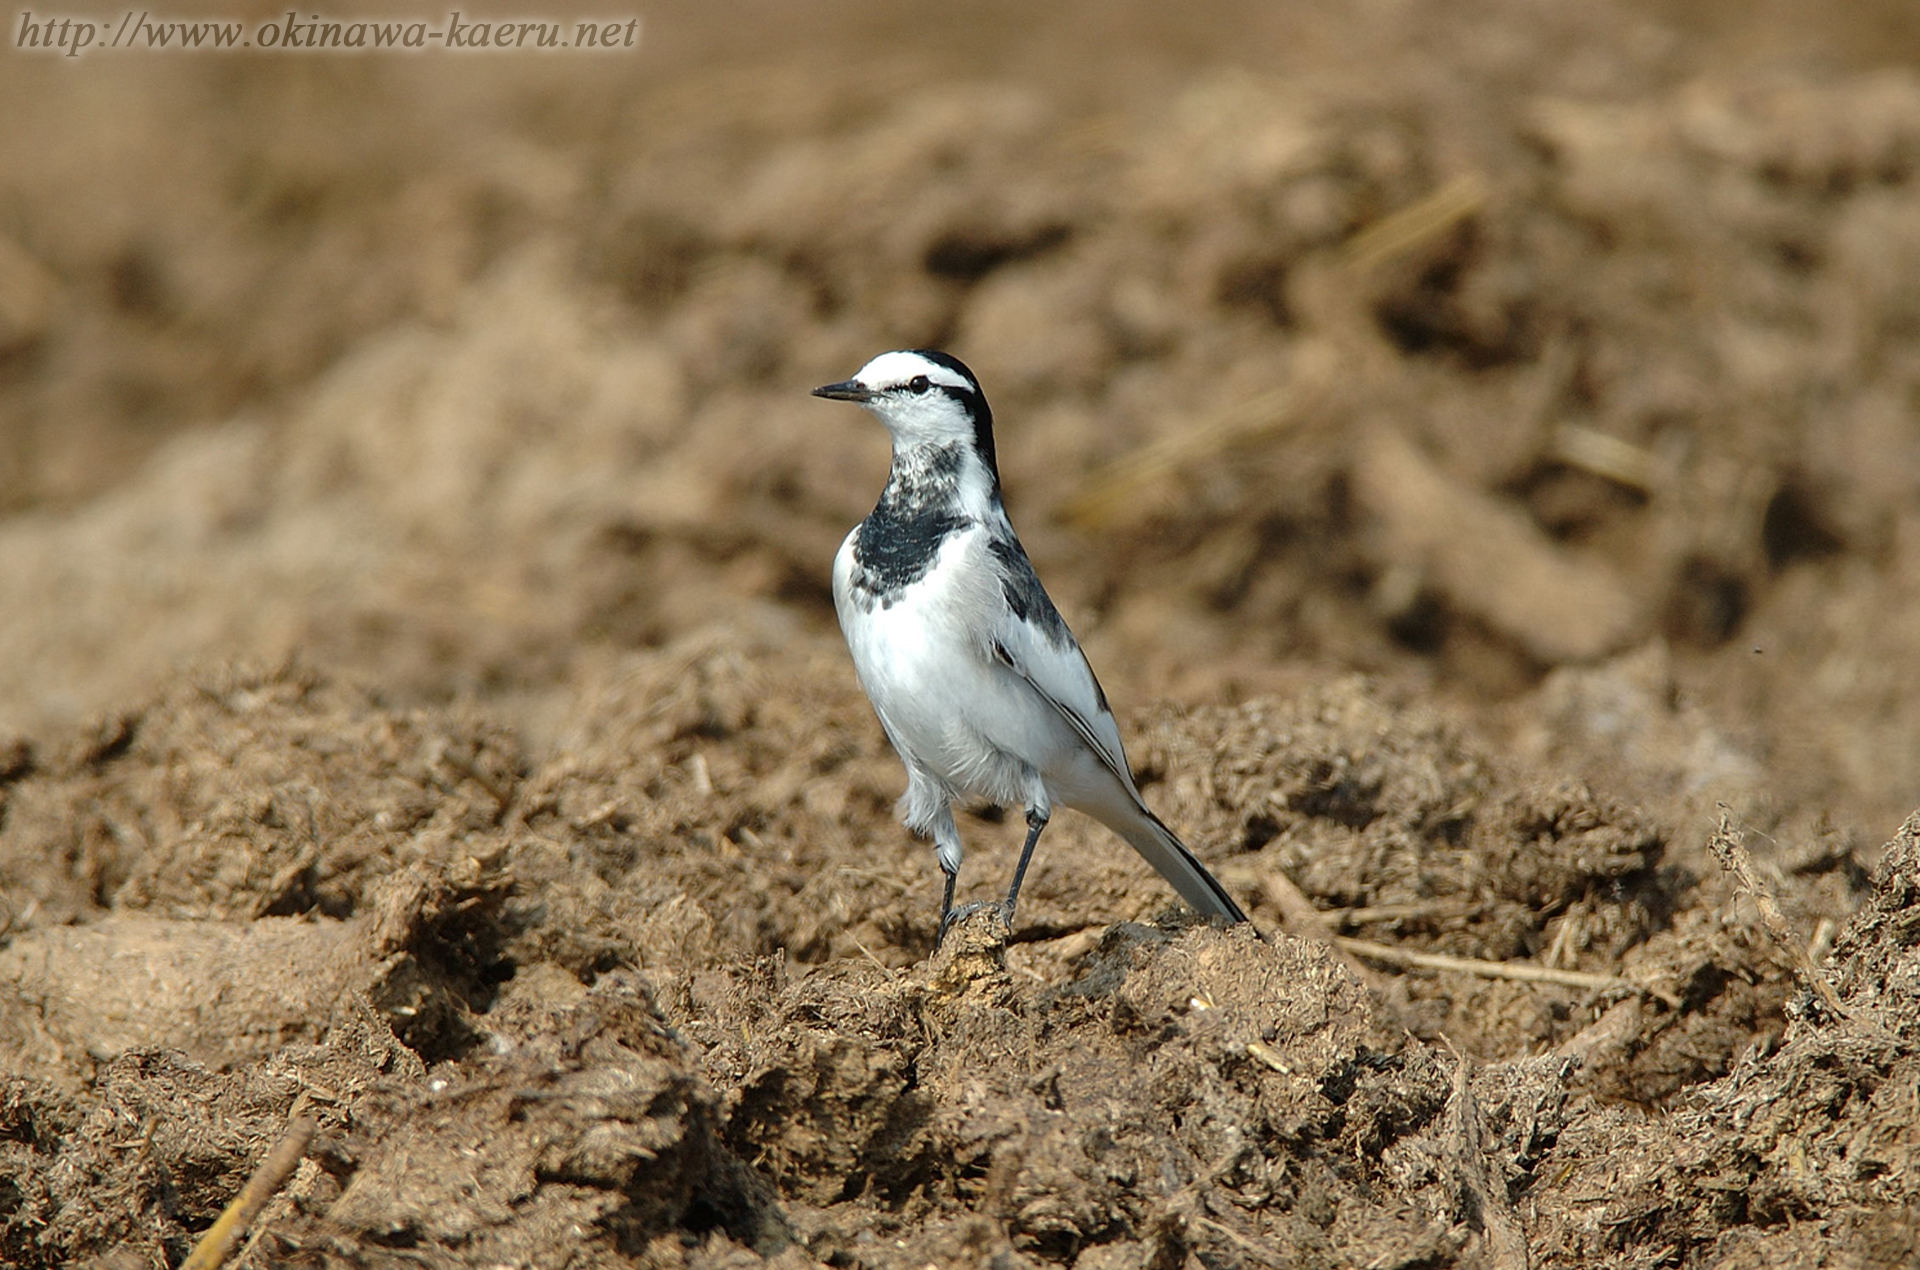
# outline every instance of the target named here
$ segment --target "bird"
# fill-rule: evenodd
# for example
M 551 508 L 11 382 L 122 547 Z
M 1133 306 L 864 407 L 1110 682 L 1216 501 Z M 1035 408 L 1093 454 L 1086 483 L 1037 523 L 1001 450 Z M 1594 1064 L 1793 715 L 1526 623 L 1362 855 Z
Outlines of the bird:
M 850 379 L 812 389 L 815 397 L 860 404 L 891 434 L 892 454 L 888 478 L 874 510 L 846 536 L 833 562 L 832 585 L 836 611 L 858 678 L 908 776 L 896 813 L 910 830 L 933 841 L 944 882 L 936 949 L 954 921 L 991 903 L 954 908 L 956 885 L 964 853 L 952 808 L 966 798 L 1025 810 L 1026 837 L 1000 913 L 1008 930 L 1035 847 L 1057 805 L 1092 816 L 1132 846 L 1195 911 L 1237 924 L 1249 921 L 1237 901 L 1143 801 L 1127 762 L 1117 721 L 1086 657 L 1037 575 L 1004 507 L 990 406 L 977 378 L 957 357 L 928 348 L 876 355 Z

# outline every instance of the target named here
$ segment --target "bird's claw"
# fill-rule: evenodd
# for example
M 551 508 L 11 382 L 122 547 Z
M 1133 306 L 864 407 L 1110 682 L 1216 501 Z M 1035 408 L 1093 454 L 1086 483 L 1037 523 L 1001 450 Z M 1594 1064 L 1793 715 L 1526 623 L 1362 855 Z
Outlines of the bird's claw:
M 981 901 L 950 908 L 943 916 L 936 936 L 934 951 L 939 951 L 951 929 L 981 911 L 991 910 L 998 916 L 1004 932 L 1011 931 L 1012 909 L 1005 901 Z

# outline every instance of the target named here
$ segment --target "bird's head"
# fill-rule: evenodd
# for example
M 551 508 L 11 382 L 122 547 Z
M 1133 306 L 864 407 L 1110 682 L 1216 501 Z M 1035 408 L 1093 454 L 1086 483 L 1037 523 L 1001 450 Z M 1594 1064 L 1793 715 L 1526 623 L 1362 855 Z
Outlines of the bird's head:
M 998 478 L 990 408 L 974 374 L 956 358 L 933 349 L 885 352 L 864 365 L 851 379 L 813 389 L 813 396 L 857 402 L 876 415 L 892 435 L 896 452 L 924 446 L 947 447 L 960 443 L 977 455 L 997 484 Z

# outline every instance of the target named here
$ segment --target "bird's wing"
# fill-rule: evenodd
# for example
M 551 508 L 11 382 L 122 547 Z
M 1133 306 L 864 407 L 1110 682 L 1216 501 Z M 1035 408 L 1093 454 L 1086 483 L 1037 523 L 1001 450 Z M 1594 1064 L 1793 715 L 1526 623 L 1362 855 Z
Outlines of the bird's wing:
M 1009 533 L 992 535 L 986 547 L 1005 603 L 990 631 L 990 655 L 1013 671 L 1065 719 L 1130 793 L 1137 795 L 1124 753 L 1118 725 L 1089 663 L 1040 582 L 1017 539 Z

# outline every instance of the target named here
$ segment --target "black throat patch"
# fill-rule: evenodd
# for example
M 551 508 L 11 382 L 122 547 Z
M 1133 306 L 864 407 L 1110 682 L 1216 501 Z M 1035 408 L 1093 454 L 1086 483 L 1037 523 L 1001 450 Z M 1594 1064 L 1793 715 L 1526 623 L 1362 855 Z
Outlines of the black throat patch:
M 897 458 L 877 506 L 857 529 L 853 550 L 855 569 L 851 581 L 854 592 L 871 604 L 889 608 L 901 591 L 926 575 L 946 538 L 975 522 L 959 510 L 955 495 L 963 458 L 957 445 Z

